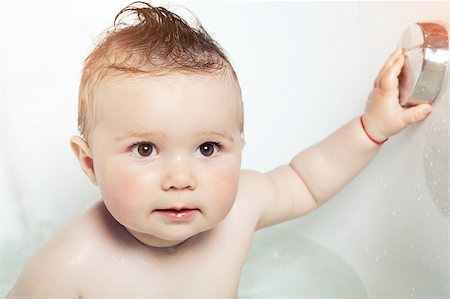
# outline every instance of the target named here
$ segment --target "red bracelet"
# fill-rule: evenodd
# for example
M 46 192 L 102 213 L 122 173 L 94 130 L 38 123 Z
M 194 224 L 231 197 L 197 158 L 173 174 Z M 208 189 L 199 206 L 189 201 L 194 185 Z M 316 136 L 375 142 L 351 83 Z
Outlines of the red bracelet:
M 360 122 L 364 131 L 370 140 L 377 144 L 378 145 L 380 145 L 386 142 L 389 138 L 388 138 L 383 141 L 380 141 L 382 142 L 376 140 L 372 137 L 371 137 L 367 131 L 363 122 L 362 115 L 360 118 Z

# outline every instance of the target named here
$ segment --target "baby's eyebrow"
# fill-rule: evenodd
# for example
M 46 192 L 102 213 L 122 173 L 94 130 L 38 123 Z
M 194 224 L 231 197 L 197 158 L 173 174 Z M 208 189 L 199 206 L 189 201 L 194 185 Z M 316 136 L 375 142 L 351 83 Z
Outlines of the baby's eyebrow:
M 205 137 L 203 138 L 211 137 L 215 136 L 227 139 L 232 142 L 234 142 L 234 139 L 232 135 L 225 132 L 215 131 L 207 131 L 200 134 L 200 137 Z
M 127 132 L 114 137 L 115 141 L 118 141 L 129 138 L 137 138 L 150 140 L 156 138 L 162 139 L 167 138 L 167 135 L 162 133 L 147 132 L 139 131 L 130 131 L 132 132 Z M 234 139 L 232 135 L 225 132 L 217 131 L 205 131 L 203 132 L 198 133 L 200 134 L 195 134 L 200 138 L 206 138 L 217 137 L 224 138 L 234 143 Z
M 132 131 L 122 134 L 121 134 L 115 137 L 115 141 L 119 141 L 124 139 L 131 138 L 151 139 L 155 138 L 156 137 L 160 138 L 164 138 L 167 136 L 164 134 L 150 132 Z

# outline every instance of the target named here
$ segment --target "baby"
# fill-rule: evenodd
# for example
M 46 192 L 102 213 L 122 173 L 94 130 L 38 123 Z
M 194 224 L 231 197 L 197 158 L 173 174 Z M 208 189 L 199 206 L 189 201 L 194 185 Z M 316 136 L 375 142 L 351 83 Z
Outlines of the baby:
M 201 27 L 194 29 L 177 15 L 163 8 L 137 3 L 125 8 L 116 16 L 114 28 L 86 59 L 79 91 L 79 121 L 80 137 L 72 137 L 71 146 L 85 174 L 101 190 L 102 200 L 66 226 L 43 246 L 29 262 L 7 298 L 94 298 L 236 298 L 241 269 L 249 249 L 254 231 L 307 214 L 320 206 L 350 181 L 374 158 L 382 143 L 408 126 L 425 118 L 431 113 L 431 106 L 426 104 L 405 108 L 399 100 L 399 77 L 406 58 L 403 49 L 397 49 L 387 60 L 374 83 L 364 114 L 352 120 L 319 143 L 301 152 L 289 163 L 266 173 L 240 169 L 243 141 L 243 109 L 239 83 L 232 66 L 221 48 Z M 125 21 L 134 16 L 133 23 Z

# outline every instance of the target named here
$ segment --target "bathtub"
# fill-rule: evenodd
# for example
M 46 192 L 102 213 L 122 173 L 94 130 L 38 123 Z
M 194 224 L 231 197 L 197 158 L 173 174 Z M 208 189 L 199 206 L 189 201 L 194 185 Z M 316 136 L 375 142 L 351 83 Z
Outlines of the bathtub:
M 347 186 L 321 208 L 304 217 L 256 232 L 241 278 L 239 298 L 449 298 L 449 113 L 448 77 L 429 118 L 389 140 L 371 164 Z M 449 3 L 445 2 L 217 2 L 182 2 L 199 17 L 205 27 L 226 49 L 237 72 L 243 90 L 246 146 L 243 157 L 243 167 L 265 171 L 287 162 L 300 150 L 318 141 L 346 122 L 362 113 L 374 79 L 386 58 L 394 49 L 403 31 L 416 21 L 440 20 L 449 24 Z M 4 296 L 16 279 L 26 261 L 54 232 L 100 197 L 98 190 L 84 177 L 68 146 L 68 138 L 76 133 L 77 90 L 82 61 L 91 48 L 96 36 L 111 23 L 114 16 L 126 3 L 109 2 L 69 3 L 48 2 L 36 3 L 0 2 L 0 83 L 0 206 L 0 298 Z M 183 13 L 175 1 L 168 7 Z

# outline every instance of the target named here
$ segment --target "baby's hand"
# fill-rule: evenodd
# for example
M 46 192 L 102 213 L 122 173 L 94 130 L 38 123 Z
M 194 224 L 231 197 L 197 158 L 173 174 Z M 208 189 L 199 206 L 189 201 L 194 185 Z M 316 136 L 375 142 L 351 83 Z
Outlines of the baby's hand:
M 374 88 L 369 96 L 363 120 L 367 131 L 375 140 L 382 141 L 400 132 L 410 125 L 426 118 L 432 111 L 430 104 L 422 104 L 412 107 L 406 108 L 402 107 L 399 98 L 399 77 L 405 62 L 407 53 L 403 53 L 403 49 L 399 48 L 390 56 L 376 78 Z

